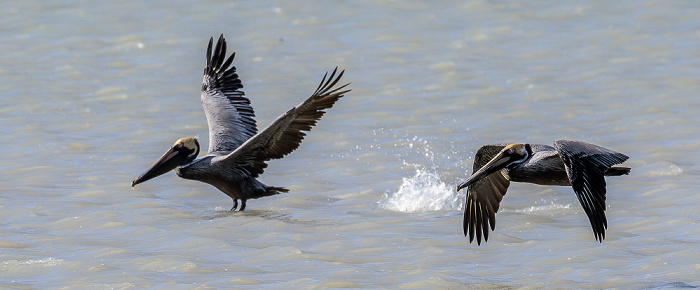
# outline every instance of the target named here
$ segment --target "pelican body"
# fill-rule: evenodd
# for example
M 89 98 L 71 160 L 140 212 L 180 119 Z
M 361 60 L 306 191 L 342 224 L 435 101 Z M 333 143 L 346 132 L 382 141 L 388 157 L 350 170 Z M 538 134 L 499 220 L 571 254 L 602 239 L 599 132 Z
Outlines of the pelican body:
M 337 73 L 337 67 L 330 75 L 326 73 L 315 92 L 306 100 L 280 116 L 267 127 L 258 133 L 254 112 L 249 100 L 240 89 L 243 87 L 235 68 L 232 64 L 235 53 L 226 59 L 226 42 L 222 34 L 213 49 L 213 37 L 209 41 L 201 93 L 201 102 L 207 118 L 209 130 L 209 150 L 205 156 L 199 157 L 200 147 L 198 140 L 193 137 L 179 138 L 166 153 L 141 175 L 132 182 L 132 187 L 168 172 L 174 169 L 178 177 L 205 182 L 215 187 L 233 199 L 232 211 L 238 208 L 238 199 L 242 202 L 239 210 L 245 210 L 247 200 L 288 192 L 286 188 L 265 185 L 257 179 L 267 166 L 266 161 L 281 158 L 298 148 L 305 135 L 304 131 L 309 131 L 325 113 L 326 109 L 331 108 L 349 89 L 343 90 L 348 84 L 336 87 L 344 72 Z
M 457 187 L 457 191 L 466 187 L 467 193 L 463 226 L 465 236 L 469 235 L 471 243 L 475 238 L 480 246 L 482 235 L 487 242 L 490 224 L 491 230 L 495 230 L 495 214 L 511 182 L 523 182 L 546 185 L 571 186 L 590 220 L 596 240 L 603 241 L 607 227 L 607 222 L 605 214 L 606 184 L 604 176 L 617 176 L 629 174 L 630 168 L 612 166 L 627 161 L 628 156 L 596 145 L 580 141 L 556 140 L 553 146 L 537 144 L 524 144 L 520 143 L 489 145 L 482 146 L 477 152 L 474 159 L 474 173 Z

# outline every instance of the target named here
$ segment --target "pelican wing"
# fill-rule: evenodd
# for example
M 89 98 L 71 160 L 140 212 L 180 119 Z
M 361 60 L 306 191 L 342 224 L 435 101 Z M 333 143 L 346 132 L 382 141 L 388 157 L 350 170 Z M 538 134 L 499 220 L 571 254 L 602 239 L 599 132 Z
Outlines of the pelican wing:
M 244 92 L 240 90 L 243 86 L 236 72 L 236 67 L 231 65 L 235 56 L 235 52 L 226 60 L 226 42 L 222 34 L 213 50 L 213 38 L 210 38 L 207 51 L 201 94 L 201 102 L 207 118 L 209 129 L 209 153 L 216 152 L 231 152 L 257 133 L 257 129 L 254 111 L 250 104 L 250 100 L 244 96 Z
M 326 74 L 315 92 L 306 100 L 280 116 L 270 125 L 248 140 L 237 149 L 227 155 L 216 158 L 231 163 L 231 166 L 242 167 L 254 177 L 262 174 L 267 166 L 266 161 L 281 158 L 297 149 L 305 136 L 305 131 L 309 131 L 325 113 L 325 109 L 331 108 L 337 100 L 350 90 L 343 90 L 348 84 L 334 88 L 344 73 L 344 69 L 336 76 L 337 68 L 330 75 Z
M 601 242 L 605 237 L 605 231 L 607 227 L 607 222 L 605 214 L 606 188 L 606 183 L 604 177 L 604 173 L 612 166 L 626 161 L 629 157 L 623 154 L 595 145 L 579 141 L 557 140 L 553 144 L 564 163 L 568 177 L 575 193 L 590 221 L 597 240 Z
M 468 234 L 471 243 L 476 235 L 477 244 L 481 244 L 482 234 L 485 242 L 488 240 L 489 224 L 492 231 L 495 229 L 495 214 L 499 208 L 500 202 L 505 194 L 510 183 L 504 174 L 504 170 L 500 170 L 491 174 L 471 185 L 467 189 L 467 196 L 463 224 L 464 236 Z M 476 152 L 474 163 L 473 172 L 477 172 L 480 169 L 498 154 L 507 144 L 499 144 L 497 145 L 484 145 Z

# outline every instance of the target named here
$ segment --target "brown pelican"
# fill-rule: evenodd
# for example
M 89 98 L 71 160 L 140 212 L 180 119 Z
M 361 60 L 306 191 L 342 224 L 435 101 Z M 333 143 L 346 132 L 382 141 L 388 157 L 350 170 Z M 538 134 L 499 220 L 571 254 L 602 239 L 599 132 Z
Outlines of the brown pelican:
M 607 222 L 605 214 L 606 184 L 604 176 L 618 176 L 628 174 L 631 168 L 611 166 L 627 161 L 628 156 L 599 146 L 579 141 L 557 140 L 553 146 L 534 144 L 515 144 L 485 145 L 478 150 L 474 158 L 473 174 L 457 187 L 457 191 L 463 188 L 468 188 L 463 225 L 464 235 L 468 235 L 472 243 L 476 232 L 477 245 L 481 243 L 482 233 L 485 241 L 488 241 L 488 227 L 495 231 L 495 215 L 511 181 L 550 185 L 571 186 L 579 200 L 591 223 L 596 240 L 601 242 L 605 237 Z
M 326 74 L 316 90 L 308 99 L 280 116 L 264 129 L 258 133 L 253 109 L 241 90 L 243 86 L 232 63 L 235 52 L 226 60 L 226 42 L 222 34 L 212 51 L 213 37 L 209 42 L 206 57 L 206 63 L 201 91 L 201 102 L 207 118 L 209 130 L 209 150 L 207 155 L 197 158 L 201 148 L 196 138 L 188 137 L 177 140 L 169 150 L 139 177 L 132 181 L 132 187 L 174 169 L 178 176 L 182 178 L 196 180 L 212 185 L 233 199 L 232 211 L 238 207 L 238 200 L 241 200 L 240 212 L 245 209 L 247 200 L 288 192 L 286 188 L 265 185 L 256 179 L 266 169 L 268 160 L 281 158 L 298 148 L 305 135 L 304 131 L 309 131 L 325 113 L 325 109 L 331 108 L 337 100 L 350 90 L 343 90 L 348 84 L 335 88 L 345 70 L 336 75 L 337 67 L 330 75 Z

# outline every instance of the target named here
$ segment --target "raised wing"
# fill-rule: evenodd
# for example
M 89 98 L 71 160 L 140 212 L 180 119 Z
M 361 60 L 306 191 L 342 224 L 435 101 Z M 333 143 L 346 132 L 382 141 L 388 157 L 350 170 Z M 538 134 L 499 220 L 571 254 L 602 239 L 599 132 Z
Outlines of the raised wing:
M 495 229 L 495 214 L 499 208 L 500 202 L 505 194 L 509 186 L 510 182 L 504 175 L 503 170 L 491 174 L 471 185 L 467 189 L 467 194 L 463 224 L 464 236 L 468 234 L 471 243 L 476 235 L 477 244 L 481 244 L 482 234 L 484 238 L 484 242 L 488 240 L 489 224 L 492 231 Z M 477 172 L 480 169 L 498 154 L 507 144 L 498 144 L 496 145 L 484 145 L 476 152 L 474 163 L 473 172 Z
M 250 104 L 250 100 L 244 96 L 244 92 L 240 90 L 243 86 L 236 72 L 236 67 L 231 65 L 235 56 L 235 52 L 226 60 L 226 42 L 222 34 L 218 40 L 216 46 L 212 52 L 213 38 L 210 38 L 206 56 L 206 61 L 201 92 L 201 102 L 207 118 L 209 130 L 209 153 L 216 152 L 231 152 L 257 133 L 257 129 L 254 111 Z
M 589 219 L 593 229 L 596 239 L 601 242 L 605 237 L 605 231 L 607 228 L 607 220 L 605 214 L 606 188 L 606 184 L 604 176 L 605 172 L 612 166 L 626 161 L 629 157 L 621 153 L 617 152 L 595 145 L 579 141 L 561 140 L 556 140 L 554 145 L 564 163 L 568 177 L 575 193 Z
M 267 166 L 266 161 L 281 158 L 298 148 L 305 135 L 304 131 L 309 131 L 325 113 L 325 109 L 331 108 L 337 100 L 350 90 L 342 90 L 347 84 L 334 88 L 344 73 L 343 69 L 336 77 L 337 67 L 328 78 L 327 72 L 313 95 L 300 104 L 280 116 L 267 127 L 244 143 L 236 150 L 225 156 L 215 157 L 221 162 L 231 162 L 231 166 L 242 167 L 255 177 L 262 173 Z

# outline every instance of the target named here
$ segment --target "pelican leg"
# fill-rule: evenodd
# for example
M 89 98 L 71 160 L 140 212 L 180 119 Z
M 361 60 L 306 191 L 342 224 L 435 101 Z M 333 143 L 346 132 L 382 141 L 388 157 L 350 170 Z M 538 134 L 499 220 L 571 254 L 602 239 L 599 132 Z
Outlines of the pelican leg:
M 244 210 L 246 206 L 246 199 L 241 199 L 241 201 L 242 203 L 240 208 L 239 211 L 244 211 Z
M 236 210 L 238 206 L 238 202 L 237 199 L 233 199 L 233 208 L 232 206 L 231 211 L 235 211 Z

